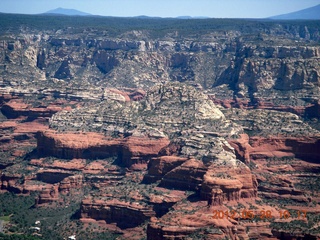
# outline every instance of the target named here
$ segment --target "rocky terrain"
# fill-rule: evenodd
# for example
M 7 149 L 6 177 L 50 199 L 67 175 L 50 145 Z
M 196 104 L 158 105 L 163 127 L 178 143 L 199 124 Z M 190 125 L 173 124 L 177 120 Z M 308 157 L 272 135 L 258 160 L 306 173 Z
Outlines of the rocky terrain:
M 56 96 L 60 94 L 87 96 L 91 98 L 101 98 L 105 87 L 130 87 L 147 89 L 157 83 L 172 81 L 190 81 L 202 87 L 219 99 L 227 99 L 240 98 L 254 105 L 282 105 L 296 107 L 312 104 L 318 97 L 317 89 L 319 80 L 319 31 L 317 22 L 289 23 L 258 22 L 242 20 L 235 24 L 227 20 L 201 20 L 194 22 L 206 30 L 202 35 L 193 28 L 192 21 L 184 27 L 191 29 L 188 34 L 178 28 L 184 23 L 172 21 L 163 23 L 163 35 L 155 35 L 154 30 L 126 30 L 119 29 L 119 34 L 115 35 L 108 29 L 102 32 L 94 28 L 85 28 L 91 22 L 84 22 L 84 29 L 74 26 L 67 27 L 62 29 L 37 31 L 21 29 L 16 35 L 8 31 L 3 33 L 0 46 L 1 80 L 8 91 L 12 88 L 45 94 L 53 91 Z M 204 28 L 211 24 L 217 28 L 210 31 Z M 248 28 L 240 28 L 245 24 Z
M 181 21 L 175 28 L 167 21 L 158 35 L 148 27 L 133 29 L 119 29 L 115 35 L 111 30 L 101 31 L 96 28 L 70 26 L 53 30 L 21 27 L 18 33 L 10 29 L 2 30 L 0 49 L 0 187 L 2 193 L 9 192 L 25 196 L 35 196 L 34 209 L 70 208 L 74 211 L 65 223 L 58 220 L 50 225 L 63 226 L 63 231 L 45 228 L 55 233 L 40 232 L 38 237 L 62 239 L 77 232 L 80 239 L 91 239 L 78 233 L 84 229 L 90 232 L 114 234 L 115 239 L 320 239 L 319 146 L 320 142 L 319 111 L 320 50 L 319 22 L 242 22 L 246 27 L 216 20 L 199 20 L 198 24 L 206 30 L 201 32 Z M 216 21 L 217 29 L 207 29 L 207 21 Z M 184 27 L 191 30 L 187 33 L 183 31 Z

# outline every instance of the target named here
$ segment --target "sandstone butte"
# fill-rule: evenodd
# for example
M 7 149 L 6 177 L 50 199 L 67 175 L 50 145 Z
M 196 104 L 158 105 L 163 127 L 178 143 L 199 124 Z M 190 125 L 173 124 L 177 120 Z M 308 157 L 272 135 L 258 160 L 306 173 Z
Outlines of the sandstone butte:
M 123 164 L 128 167 L 135 163 L 146 163 L 147 159 L 158 155 L 159 151 L 171 142 L 167 139 L 163 138 L 157 139 L 153 139 L 134 137 L 122 138 L 107 138 L 103 135 L 98 133 L 57 133 L 53 131 L 47 131 L 43 132 L 40 132 L 37 137 L 37 147 L 38 153 L 42 156 L 54 156 L 68 159 L 79 158 L 94 158 L 98 157 L 103 158 L 118 156 Z
M 243 161 L 249 163 L 251 159 L 280 158 L 286 157 L 290 158 L 294 157 L 304 159 L 310 162 L 314 162 L 318 163 L 318 160 L 320 156 L 319 148 L 320 146 L 320 141 L 319 136 L 309 137 L 290 137 L 280 136 L 264 137 L 254 136 L 250 137 L 243 133 L 239 139 L 231 140 L 229 142 L 234 148 L 238 157 Z

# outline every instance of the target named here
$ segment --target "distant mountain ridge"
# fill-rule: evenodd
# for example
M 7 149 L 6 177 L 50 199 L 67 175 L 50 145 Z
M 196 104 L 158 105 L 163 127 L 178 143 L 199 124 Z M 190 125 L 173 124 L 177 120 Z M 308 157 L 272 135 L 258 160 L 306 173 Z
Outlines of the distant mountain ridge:
M 286 14 L 279 15 L 271 17 L 270 18 L 270 19 L 281 20 L 292 20 L 296 19 L 307 20 L 320 20 L 320 3 L 319 5 L 305 9 L 298 11 Z
M 193 16 L 195 17 L 189 16 L 179 16 L 175 18 L 180 19 L 207 19 L 210 17 L 202 16 Z
M 46 15 L 60 15 L 77 16 L 88 16 L 92 15 L 92 14 L 84 12 L 79 11 L 75 9 L 68 9 L 62 8 L 59 8 L 55 9 L 48 11 L 44 13 L 41 14 Z
M 179 16 L 177 17 L 173 17 L 173 19 L 209 19 L 209 17 L 203 16 L 193 16 L 195 17 L 189 16 Z M 164 19 L 168 18 L 172 19 L 172 17 L 161 17 L 155 16 L 139 15 L 141 16 L 136 16 L 133 18 L 148 19 Z
M 305 20 L 320 20 L 320 3 L 319 5 L 305 9 L 290 13 L 273 16 L 272 16 L 267 19 L 282 20 L 296 20 L 294 19 L 300 20 L 298 19 Z M 94 15 L 74 9 L 57 8 L 52 10 L 51 10 L 41 14 L 42 15 L 56 15 L 77 16 L 94 16 Z M 194 16 L 196 17 L 188 16 L 178 16 L 173 18 L 178 19 L 207 19 L 211 17 L 201 16 Z M 150 19 L 160 19 L 163 17 L 156 16 L 150 17 L 152 16 L 143 15 L 139 15 L 141 16 L 136 16 L 133 18 Z
M 99 16 L 97 15 L 93 15 L 89 13 L 79 11 L 75 9 L 67 9 L 61 8 L 58 8 L 51 10 L 41 14 L 42 15 L 58 15 L 77 16 Z M 174 17 L 174 19 L 207 19 L 210 17 L 202 16 L 193 16 L 195 17 L 189 16 L 177 16 L 179 17 Z M 149 19 L 162 19 L 163 17 L 156 16 L 140 15 L 139 16 L 135 16 L 132 18 Z M 105 16 L 100 16 L 103 17 L 107 17 Z
M 141 16 L 136 16 L 132 18 L 146 19 L 161 19 L 161 17 L 154 16 L 140 15 Z

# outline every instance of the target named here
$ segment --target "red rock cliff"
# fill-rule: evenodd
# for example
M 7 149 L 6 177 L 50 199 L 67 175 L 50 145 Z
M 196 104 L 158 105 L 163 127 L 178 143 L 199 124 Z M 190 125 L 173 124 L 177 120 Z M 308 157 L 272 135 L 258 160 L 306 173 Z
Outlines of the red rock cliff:
M 265 137 L 261 137 L 257 136 L 251 137 L 245 134 L 242 134 L 240 139 L 232 140 L 229 141 L 230 144 L 235 150 L 238 158 L 246 162 L 250 162 L 250 159 L 265 158 L 270 158 L 274 157 L 278 158 L 285 157 L 295 157 L 303 159 L 307 161 L 311 161 L 315 162 L 319 161 L 320 157 L 320 137 L 287 137 L 283 136 Z
M 135 227 L 141 224 L 145 221 L 154 216 L 155 216 L 155 212 L 153 211 L 151 207 L 145 207 L 136 203 L 131 204 L 128 202 L 123 202 L 116 200 L 105 201 L 103 200 L 96 200 L 92 201 L 91 199 L 83 199 L 81 206 L 81 216 L 82 220 L 90 218 L 97 220 L 103 220 L 107 223 L 116 223 L 123 228 L 131 227 Z
M 151 158 L 156 156 L 162 148 L 166 146 L 171 142 L 166 138 L 159 138 L 155 139 L 138 137 L 118 138 L 107 138 L 101 134 L 97 133 L 57 133 L 53 131 L 46 131 L 37 133 L 37 149 L 40 156 L 54 156 L 67 159 L 80 158 L 88 158 L 92 159 L 99 158 L 106 158 L 116 156 L 121 160 L 124 165 L 129 166 L 136 163 L 146 163 Z
M 209 169 L 204 176 L 201 189 L 201 198 L 207 200 L 209 205 L 221 205 L 227 201 L 238 201 L 243 198 L 257 198 L 257 189 L 258 185 L 257 181 L 255 177 L 251 172 L 249 168 L 238 160 L 234 160 L 234 161 L 221 164 L 221 162 L 217 161 L 212 164 Z

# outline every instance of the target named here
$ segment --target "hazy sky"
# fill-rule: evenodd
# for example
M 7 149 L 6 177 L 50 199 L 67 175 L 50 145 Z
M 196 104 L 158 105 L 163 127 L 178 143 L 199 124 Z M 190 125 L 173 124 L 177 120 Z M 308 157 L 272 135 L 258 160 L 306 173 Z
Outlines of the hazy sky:
M 29 14 L 38 13 L 42 13 L 59 7 L 66 8 L 71 8 L 97 15 L 114 16 L 135 16 L 142 15 L 168 17 L 187 16 L 203 16 L 221 18 L 262 18 L 291 12 L 314 6 L 320 4 L 320 0 L 0 0 L 0 12 L 15 13 L 25 13 Z

